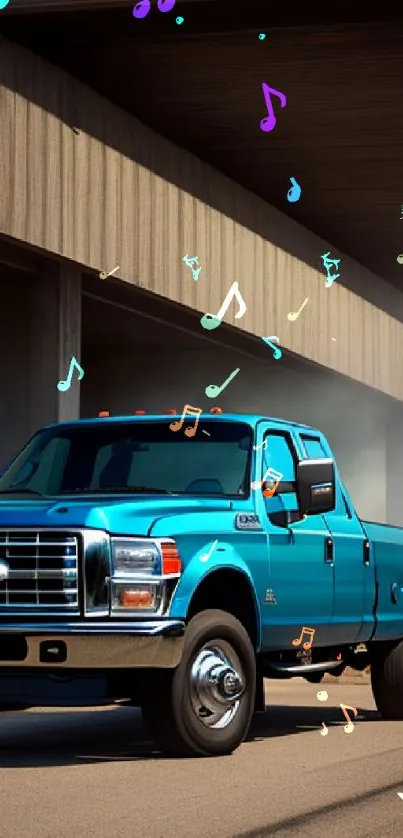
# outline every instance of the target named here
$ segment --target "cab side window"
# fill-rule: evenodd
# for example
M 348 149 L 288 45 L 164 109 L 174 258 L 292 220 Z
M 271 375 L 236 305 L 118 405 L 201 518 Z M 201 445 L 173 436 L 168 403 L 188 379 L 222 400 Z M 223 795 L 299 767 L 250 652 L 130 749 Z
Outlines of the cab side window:
M 288 482 L 292 482 L 296 480 L 296 472 L 291 445 L 286 436 L 282 434 L 270 433 L 266 435 L 267 441 L 267 445 L 265 448 L 263 461 L 264 471 L 271 467 L 283 475 L 282 480 Z
M 288 436 L 284 434 L 268 433 L 265 437 L 267 440 L 267 445 L 264 451 L 262 480 L 269 467 L 273 468 L 282 475 L 281 482 L 295 485 L 296 477 L 296 469 L 294 461 L 292 443 Z M 297 496 L 295 491 L 278 493 L 270 498 L 265 498 L 266 511 L 268 516 L 273 524 L 278 525 L 279 523 L 278 516 L 282 514 L 286 511 L 296 511 L 298 508 L 298 503 Z M 266 479 L 268 480 L 272 479 L 269 473 Z
M 306 453 L 308 459 L 326 459 L 328 456 L 324 450 L 320 439 L 305 436 L 301 434 L 301 437 Z

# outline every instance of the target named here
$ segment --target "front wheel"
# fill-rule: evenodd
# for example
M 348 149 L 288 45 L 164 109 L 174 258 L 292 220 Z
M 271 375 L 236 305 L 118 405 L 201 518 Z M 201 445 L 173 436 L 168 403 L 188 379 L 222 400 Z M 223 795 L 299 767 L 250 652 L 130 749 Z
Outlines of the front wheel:
M 242 624 L 229 613 L 219 610 L 205 610 L 191 619 L 186 630 L 184 649 L 180 663 L 174 671 L 154 671 L 148 684 L 142 706 L 143 715 L 153 737 L 162 751 L 171 755 L 192 756 L 209 756 L 229 754 L 241 744 L 248 731 L 254 707 L 256 684 L 256 657 L 250 638 Z

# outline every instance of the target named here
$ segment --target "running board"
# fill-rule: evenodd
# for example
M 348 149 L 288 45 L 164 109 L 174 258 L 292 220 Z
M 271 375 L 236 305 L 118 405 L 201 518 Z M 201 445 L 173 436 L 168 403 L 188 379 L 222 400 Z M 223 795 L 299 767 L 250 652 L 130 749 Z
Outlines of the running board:
M 300 674 L 311 674 L 317 672 L 326 671 L 330 669 L 339 667 L 343 665 L 343 661 L 335 661 L 330 661 L 312 664 L 308 664 L 290 665 L 286 663 L 282 663 L 267 662 L 265 666 L 265 670 L 273 669 L 277 671 L 295 675 Z

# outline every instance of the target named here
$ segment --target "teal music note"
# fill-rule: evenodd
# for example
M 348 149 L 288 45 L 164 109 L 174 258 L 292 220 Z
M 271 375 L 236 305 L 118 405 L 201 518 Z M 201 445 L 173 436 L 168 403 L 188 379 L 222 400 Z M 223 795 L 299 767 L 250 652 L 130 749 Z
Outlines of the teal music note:
M 73 373 L 74 365 L 78 371 L 78 380 L 80 381 L 84 375 L 84 371 L 79 364 L 74 356 L 73 356 L 70 363 L 69 371 L 68 376 L 66 380 L 62 380 L 58 382 L 57 387 L 59 391 L 64 392 L 68 390 L 71 385 L 71 381 Z
M 214 398 L 221 394 L 225 388 L 233 379 L 239 372 L 241 368 L 236 368 L 221 385 L 212 384 L 207 386 L 205 389 L 205 393 L 208 398 Z
M 281 349 L 273 345 L 272 341 L 274 341 L 279 342 L 279 338 L 276 336 L 272 336 L 268 337 L 262 337 L 262 340 L 270 346 L 273 351 L 273 356 L 276 361 L 282 357 L 282 353 Z

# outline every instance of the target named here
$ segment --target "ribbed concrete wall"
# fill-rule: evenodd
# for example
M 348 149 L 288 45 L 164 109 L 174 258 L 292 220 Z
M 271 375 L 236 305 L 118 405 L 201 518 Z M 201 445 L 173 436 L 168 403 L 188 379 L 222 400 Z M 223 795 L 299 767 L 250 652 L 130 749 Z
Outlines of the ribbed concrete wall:
M 235 321 L 236 306 L 230 306 L 225 320 L 256 336 L 279 335 L 281 346 L 403 400 L 403 377 L 395 373 L 395 365 L 403 360 L 403 295 L 337 251 L 189 153 L 171 144 L 76 80 L 22 48 L 0 38 L 0 232 L 75 261 L 96 271 L 109 270 L 120 264 L 119 278 L 202 312 L 217 312 L 232 282 L 237 279 L 248 309 L 243 319 Z M 327 290 L 320 255 L 329 250 L 340 259 L 341 279 Z M 376 284 L 377 292 L 388 304 L 385 313 L 343 286 L 343 278 L 358 289 Z M 185 253 L 198 256 L 202 271 L 197 284 L 181 260 Z M 296 323 L 287 321 L 287 312 L 298 308 L 306 296 L 310 302 Z M 307 254 L 306 263 L 290 255 L 295 239 Z M 228 208 L 227 215 L 213 208 L 218 194 Z M 239 206 L 250 221 L 245 227 L 235 221 Z M 163 159 L 165 178 L 157 173 Z M 311 267 L 314 254 L 317 258 L 317 270 Z M 194 196 L 204 194 L 204 202 Z

